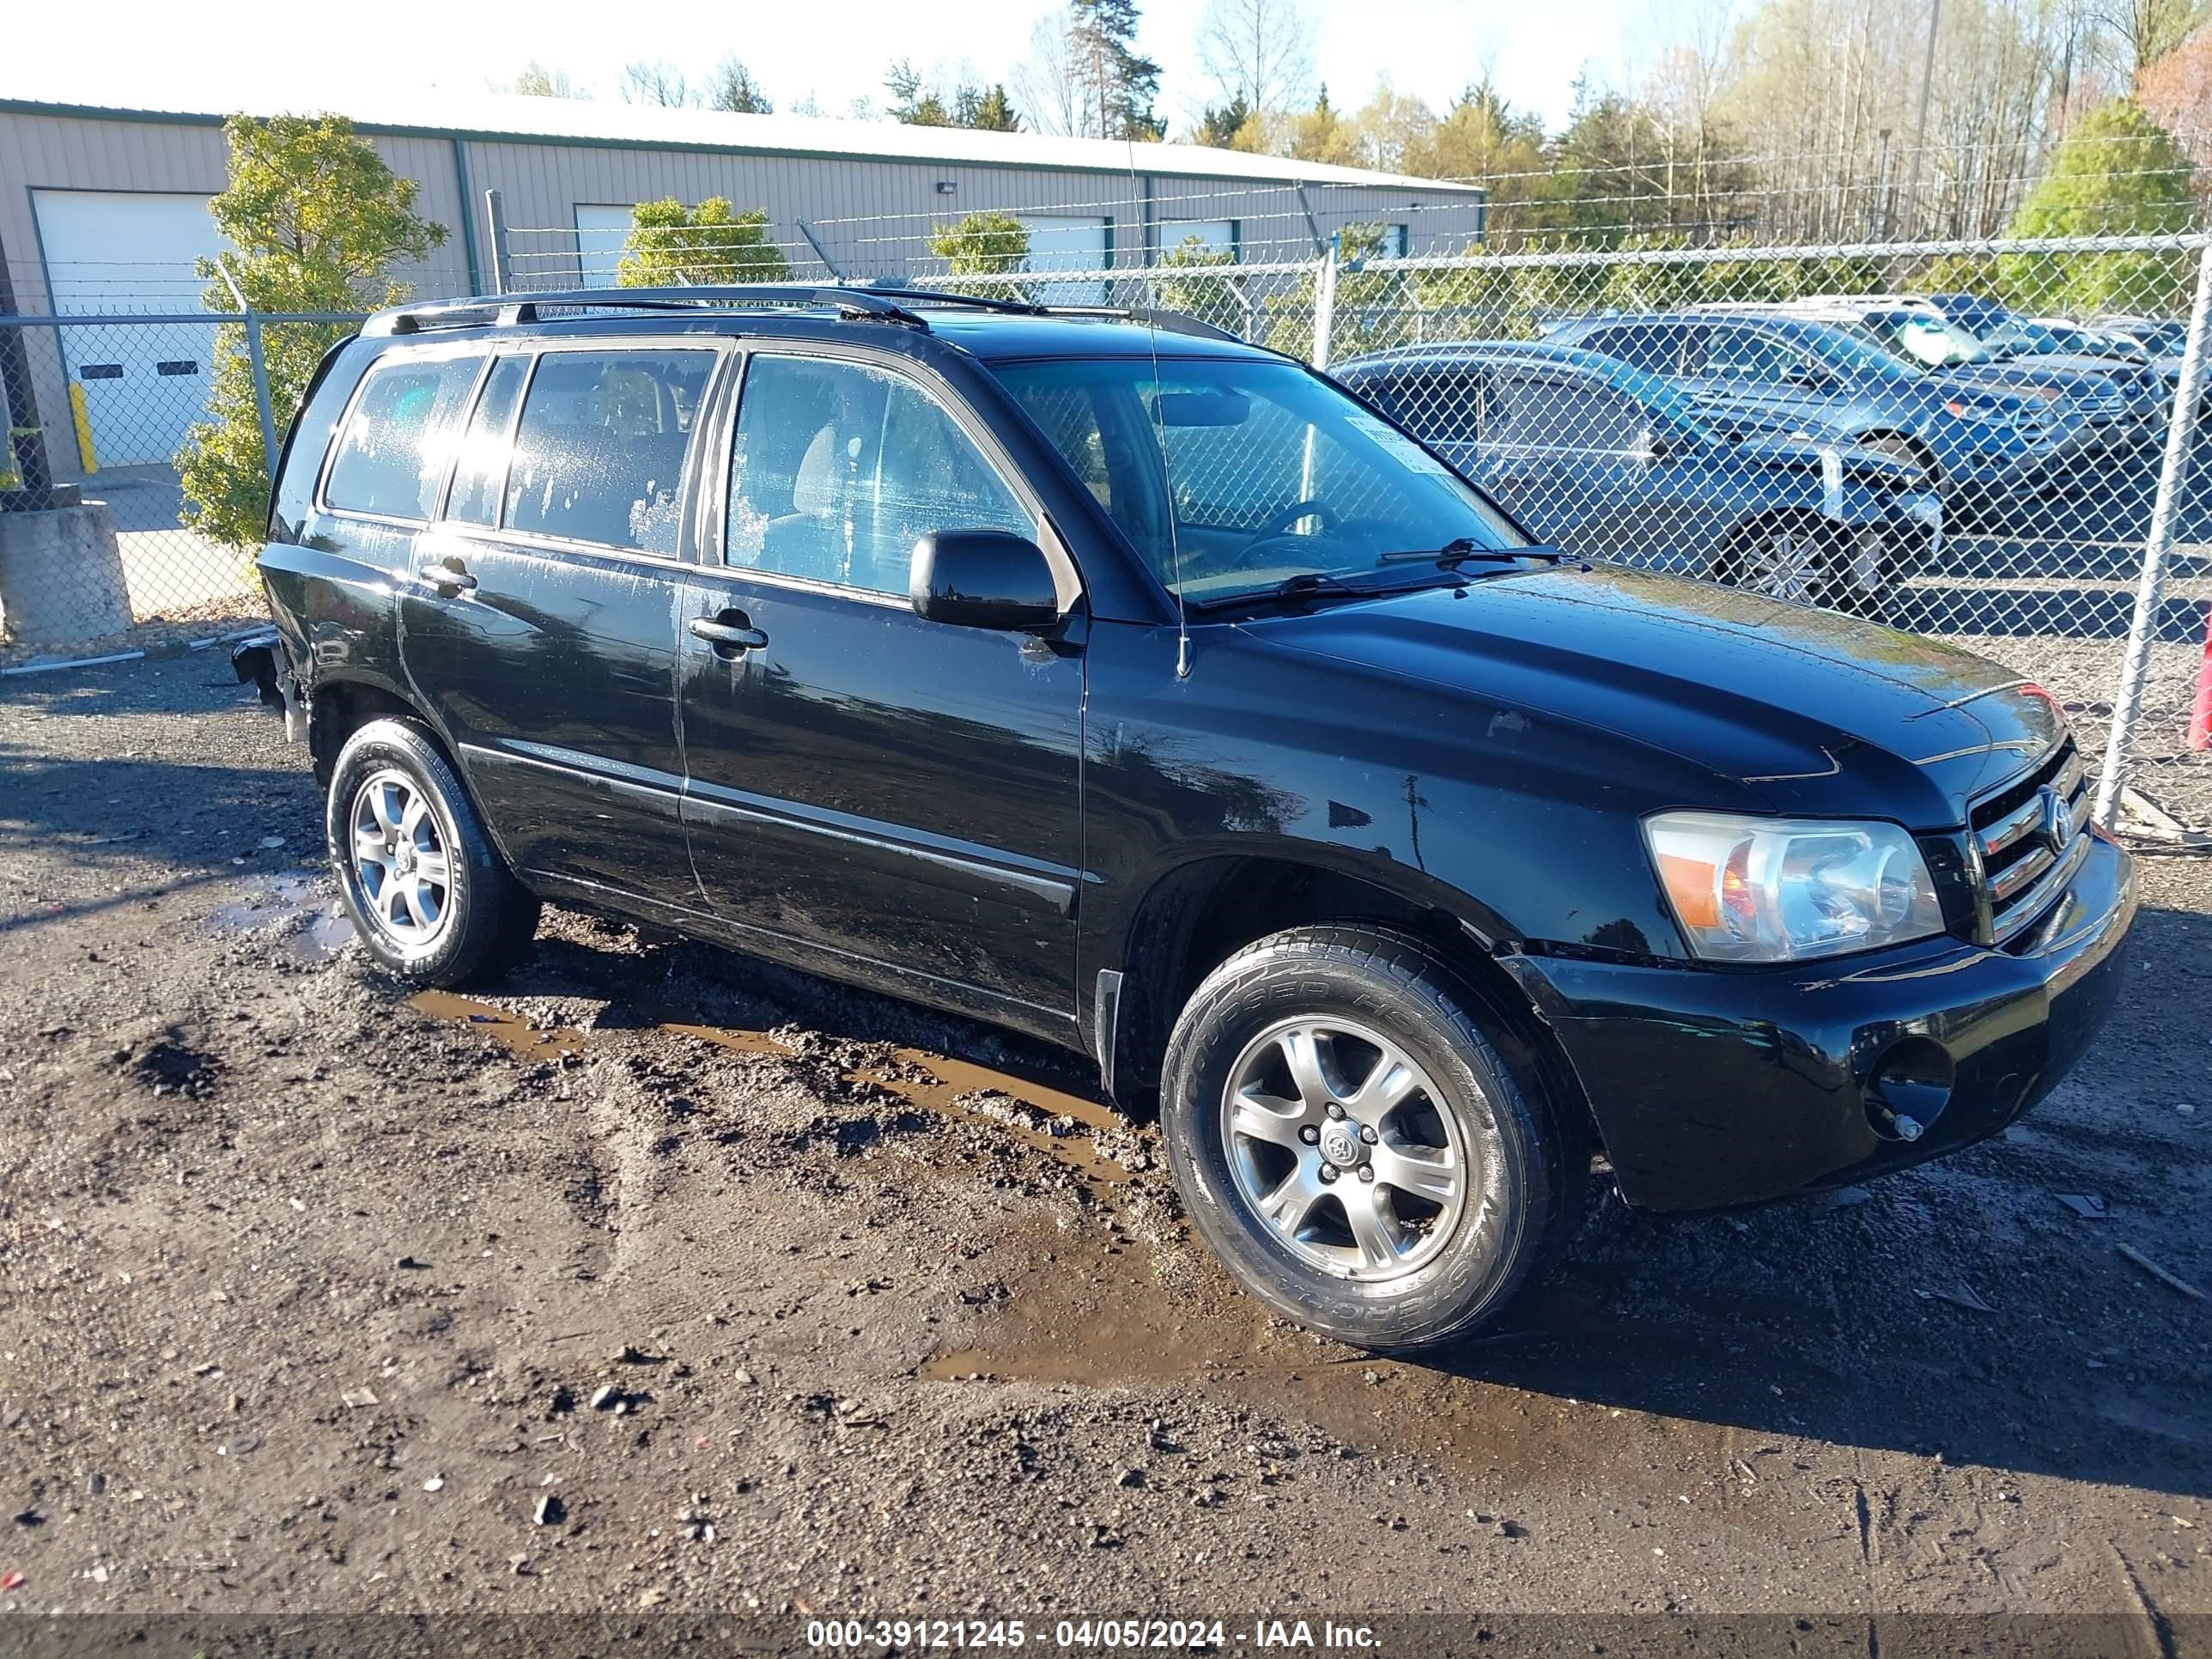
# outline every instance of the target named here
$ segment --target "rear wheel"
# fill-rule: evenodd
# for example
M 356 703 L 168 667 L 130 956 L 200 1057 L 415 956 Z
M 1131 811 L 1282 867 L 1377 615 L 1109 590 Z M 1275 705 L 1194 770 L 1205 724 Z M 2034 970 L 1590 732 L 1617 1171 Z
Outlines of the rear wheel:
M 1245 1289 L 1285 1316 L 1334 1338 L 1376 1350 L 1418 1349 L 1462 1337 L 1496 1318 L 1563 1248 L 1581 1212 L 1577 1167 L 1533 1068 L 1505 1059 L 1513 1040 L 1494 1014 L 1421 942 L 1381 930 L 1344 926 L 1296 929 L 1255 942 L 1221 965 L 1198 988 L 1175 1027 L 1164 1067 L 1162 1117 L 1175 1181 L 1200 1233 Z
M 410 720 L 382 719 L 367 722 L 349 738 L 335 763 L 326 805 L 326 840 L 344 902 L 365 948 L 381 966 L 412 983 L 446 987 L 495 976 L 526 952 L 538 921 L 539 902 L 520 884 L 498 854 L 452 767 L 424 730 Z

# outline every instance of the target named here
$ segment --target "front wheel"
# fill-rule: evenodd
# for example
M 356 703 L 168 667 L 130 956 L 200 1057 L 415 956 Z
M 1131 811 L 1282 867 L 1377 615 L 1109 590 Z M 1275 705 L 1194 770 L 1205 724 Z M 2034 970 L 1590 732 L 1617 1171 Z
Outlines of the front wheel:
M 1404 935 L 1349 926 L 1296 929 L 1255 942 L 1218 967 L 1194 992 L 1172 1032 L 1164 1068 L 1162 1122 L 1176 1184 L 1200 1235 L 1244 1288 L 1287 1318 L 1339 1340 L 1375 1350 L 1413 1350 L 1459 1339 L 1492 1320 L 1543 1271 L 1577 1221 L 1581 1188 L 1553 1106 L 1508 1030 L 1426 945 Z
M 1787 602 L 1814 605 L 1833 605 L 1849 592 L 1848 556 L 1832 526 L 1815 516 L 1788 514 L 1757 521 L 1741 529 L 1719 559 L 1715 574 L 1719 581 Z
M 497 975 L 524 952 L 534 935 L 540 906 L 506 867 L 449 763 L 424 730 L 410 720 L 385 718 L 366 723 L 349 738 L 335 763 L 326 807 L 326 841 L 343 899 L 364 947 L 382 967 L 411 983 L 447 988 Z

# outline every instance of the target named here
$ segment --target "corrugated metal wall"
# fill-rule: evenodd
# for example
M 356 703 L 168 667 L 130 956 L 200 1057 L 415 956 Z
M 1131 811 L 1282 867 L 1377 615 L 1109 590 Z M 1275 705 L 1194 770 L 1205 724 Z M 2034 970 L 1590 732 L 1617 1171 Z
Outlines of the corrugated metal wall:
M 982 210 L 1109 220 L 1113 264 L 1136 266 L 1164 240 L 1156 225 L 1164 219 L 1232 223 L 1243 264 L 1312 258 L 1316 236 L 1363 222 L 1405 225 L 1407 251 L 1456 250 L 1480 234 L 1480 200 L 1465 192 L 1400 186 L 1274 185 L 1246 180 L 844 156 L 751 154 L 570 142 L 367 131 L 394 172 L 419 181 L 418 211 L 448 228 L 447 242 L 422 264 L 394 273 L 421 294 L 462 294 L 490 273 L 480 206 L 486 188 L 502 191 L 519 286 L 568 286 L 579 280 L 574 211 L 579 205 L 623 206 L 672 196 L 689 203 L 720 195 L 741 210 L 764 209 L 796 271 L 825 276 L 799 236 L 803 220 L 847 276 L 902 275 L 930 269 L 930 228 Z M 52 304 L 33 204 L 38 189 L 215 194 L 226 182 L 226 150 L 219 125 L 200 118 L 0 111 L 0 238 L 21 312 L 46 313 Z M 51 434 L 66 429 L 68 392 L 55 351 L 33 352 L 40 410 Z M 111 285 L 115 311 L 157 309 L 132 296 L 128 270 L 118 270 Z M 58 470 L 66 470 L 68 444 L 49 442 Z

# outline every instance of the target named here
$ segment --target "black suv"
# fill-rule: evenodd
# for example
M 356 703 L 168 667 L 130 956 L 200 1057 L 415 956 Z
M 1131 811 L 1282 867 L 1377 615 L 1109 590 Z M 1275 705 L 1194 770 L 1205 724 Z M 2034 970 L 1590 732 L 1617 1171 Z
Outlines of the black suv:
M 1632 1203 L 1672 1211 L 1725 1206 L 1859 1180 L 1991 1134 L 2063 1076 L 2105 1015 L 2136 901 L 2130 859 L 2094 828 L 2075 744 L 2048 695 L 1974 656 L 1828 612 L 1547 550 L 1422 443 L 1305 366 L 1193 325 L 881 290 L 665 290 L 424 306 L 381 313 L 325 361 L 287 442 L 262 568 L 281 632 L 281 689 L 327 789 L 330 852 L 368 951 L 405 980 L 445 985 L 494 973 L 528 945 L 541 898 L 636 919 L 1031 1033 L 1092 1055 L 1117 1100 L 1157 1103 L 1179 1189 L 1198 1228 L 1247 1288 L 1291 1318 L 1376 1349 L 1437 1343 L 1492 1319 L 1571 1232 L 1597 1153 Z

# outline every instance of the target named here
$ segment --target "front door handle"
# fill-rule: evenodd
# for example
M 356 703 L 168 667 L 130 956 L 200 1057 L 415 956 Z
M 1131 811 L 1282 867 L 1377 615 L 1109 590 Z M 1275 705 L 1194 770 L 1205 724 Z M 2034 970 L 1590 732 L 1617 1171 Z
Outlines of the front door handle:
M 764 648 L 769 642 L 765 633 L 751 626 L 744 611 L 726 608 L 713 617 L 694 617 L 687 625 L 692 636 L 708 642 L 716 655 L 730 661 L 740 658 L 746 651 Z

